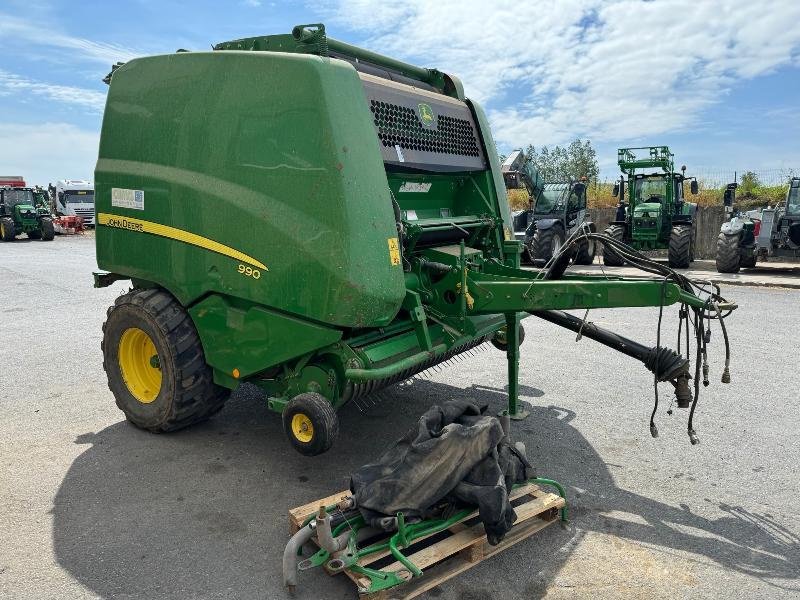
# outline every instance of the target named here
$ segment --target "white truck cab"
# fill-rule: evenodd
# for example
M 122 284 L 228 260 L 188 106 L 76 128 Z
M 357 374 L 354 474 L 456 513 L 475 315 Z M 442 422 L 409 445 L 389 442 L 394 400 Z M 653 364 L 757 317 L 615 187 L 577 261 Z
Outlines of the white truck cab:
M 67 216 L 76 215 L 82 218 L 84 226 L 94 226 L 95 220 L 94 187 L 92 182 L 83 180 L 58 180 L 55 186 L 50 186 L 51 193 L 57 214 Z

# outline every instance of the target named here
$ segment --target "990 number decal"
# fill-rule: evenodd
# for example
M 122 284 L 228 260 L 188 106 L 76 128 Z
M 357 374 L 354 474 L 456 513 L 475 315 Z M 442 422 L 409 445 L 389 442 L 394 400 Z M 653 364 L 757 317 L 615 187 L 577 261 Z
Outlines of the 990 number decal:
M 260 279 L 261 275 L 260 271 L 249 266 L 242 264 L 238 264 L 238 272 L 243 275 L 250 277 L 257 280 Z

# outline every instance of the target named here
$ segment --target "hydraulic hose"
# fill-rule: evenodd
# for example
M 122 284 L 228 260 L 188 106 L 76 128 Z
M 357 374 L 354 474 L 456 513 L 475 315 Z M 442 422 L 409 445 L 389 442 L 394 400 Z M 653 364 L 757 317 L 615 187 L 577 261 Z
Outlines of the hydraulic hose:
M 709 385 L 708 372 L 707 344 L 710 340 L 710 328 L 704 335 L 703 328 L 706 321 L 719 320 L 725 346 L 725 366 L 721 379 L 723 383 L 730 383 L 730 342 L 724 320 L 736 306 L 722 297 L 718 285 L 712 282 L 692 280 L 679 272 L 650 258 L 619 240 L 590 231 L 584 226 L 575 231 L 565 242 L 558 253 L 551 258 L 539 274 L 539 279 L 561 279 L 575 246 L 583 241 L 593 240 L 618 255 L 623 260 L 642 271 L 662 277 L 665 286 L 667 282 L 673 282 L 681 288 L 681 309 L 679 314 L 678 347 L 680 351 L 681 324 L 686 326 L 686 359 L 668 348 L 661 348 L 661 325 L 663 310 L 663 287 L 656 347 L 649 349 L 623 337 L 600 329 L 571 315 L 557 311 L 538 311 L 530 313 L 577 332 L 641 361 L 655 374 L 654 391 L 655 400 L 650 422 L 651 434 L 656 437 L 655 415 L 658 408 L 658 381 L 672 380 L 679 407 L 690 407 L 687 429 L 691 443 L 695 445 L 700 442 L 693 426 L 693 419 L 699 398 L 701 369 L 705 386 Z M 694 324 L 697 347 L 695 366 L 694 396 L 688 386 L 690 349 L 688 307 L 694 312 Z M 707 295 L 707 299 L 701 299 L 699 293 Z
M 730 383 L 730 345 L 727 331 L 721 311 L 718 303 L 713 303 L 719 319 L 721 329 L 723 336 L 725 348 L 725 365 L 721 380 L 722 383 Z

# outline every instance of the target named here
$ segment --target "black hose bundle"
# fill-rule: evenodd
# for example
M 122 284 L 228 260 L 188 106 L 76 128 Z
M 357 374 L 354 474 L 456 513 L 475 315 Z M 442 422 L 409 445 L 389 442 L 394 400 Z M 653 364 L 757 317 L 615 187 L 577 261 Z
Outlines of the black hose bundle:
M 708 386 L 708 370 L 707 345 L 710 341 L 710 322 L 715 320 L 719 322 L 725 346 L 725 366 L 721 379 L 722 383 L 730 383 L 730 344 L 724 320 L 732 310 L 721 311 L 720 305 L 728 302 L 721 296 L 719 286 L 711 282 L 695 281 L 671 268 L 648 257 L 623 242 L 605 235 L 593 232 L 585 225 L 573 233 L 540 272 L 540 278 L 552 280 L 561 278 L 580 244 L 591 240 L 605 248 L 609 248 L 622 259 L 635 268 L 662 278 L 662 292 L 657 329 L 657 345 L 644 363 L 654 374 L 654 405 L 650 421 L 650 431 L 654 438 L 659 434 L 654 420 L 659 406 L 658 382 L 672 379 L 667 376 L 687 367 L 690 358 L 689 337 L 689 310 L 693 311 L 696 347 L 694 392 L 687 423 L 687 432 L 693 446 L 700 442 L 692 423 L 700 392 L 701 363 L 705 386 Z M 682 304 L 679 312 L 678 343 L 679 350 L 682 327 L 686 329 L 686 358 L 667 348 L 661 348 L 661 328 L 666 288 L 667 283 L 675 283 L 683 290 L 694 295 L 708 297 L 703 307 L 699 308 Z M 684 381 L 685 398 L 688 403 L 690 393 Z M 708 328 L 704 333 L 704 325 Z

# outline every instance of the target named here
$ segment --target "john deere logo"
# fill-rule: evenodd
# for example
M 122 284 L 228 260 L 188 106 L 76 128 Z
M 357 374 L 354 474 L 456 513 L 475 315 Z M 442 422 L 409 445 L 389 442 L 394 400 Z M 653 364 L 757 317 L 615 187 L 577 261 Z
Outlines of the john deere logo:
M 421 102 L 418 106 L 418 111 L 419 117 L 421 121 L 424 126 L 429 127 L 434 124 L 434 114 L 432 109 L 429 105 Z

